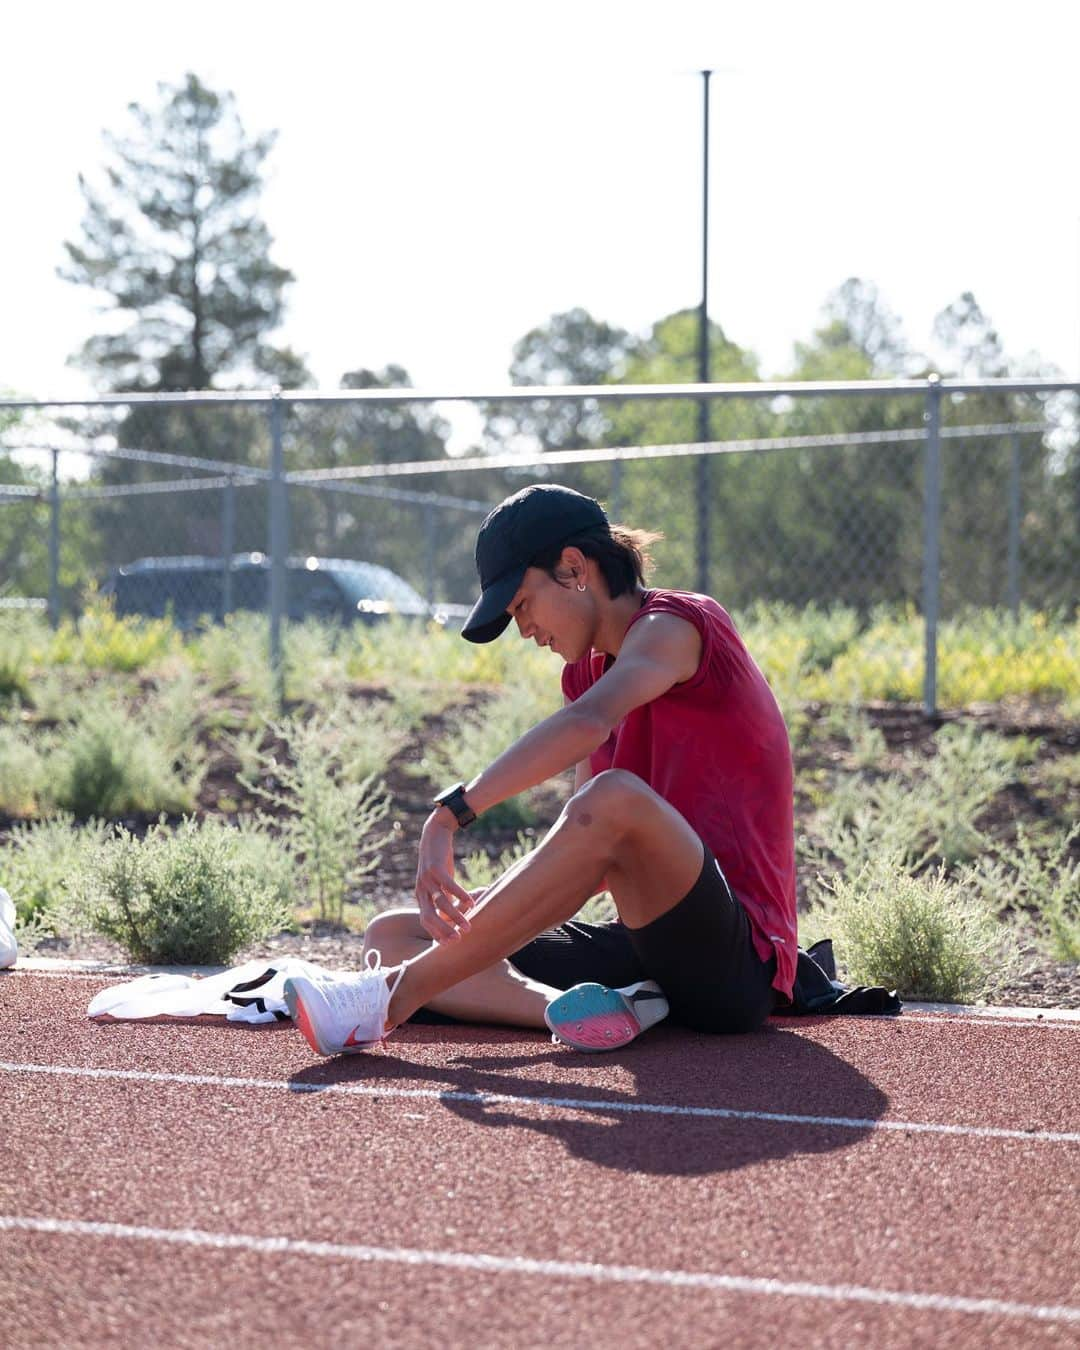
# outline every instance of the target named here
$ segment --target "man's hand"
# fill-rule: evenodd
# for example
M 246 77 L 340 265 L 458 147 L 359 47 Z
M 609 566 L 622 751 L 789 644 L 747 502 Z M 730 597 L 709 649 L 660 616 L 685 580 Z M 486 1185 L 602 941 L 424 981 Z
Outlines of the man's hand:
M 473 896 L 454 880 L 453 836 L 457 829 L 446 822 L 445 808 L 439 808 L 429 816 L 424 826 L 420 840 L 415 895 L 419 908 L 422 927 L 438 943 L 455 940 L 470 927 L 467 915 L 475 902 Z

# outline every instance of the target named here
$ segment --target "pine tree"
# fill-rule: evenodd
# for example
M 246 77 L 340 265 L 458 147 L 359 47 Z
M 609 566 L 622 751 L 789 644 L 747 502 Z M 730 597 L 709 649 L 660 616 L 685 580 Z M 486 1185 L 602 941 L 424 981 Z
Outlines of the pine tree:
M 88 340 L 72 361 L 90 371 L 104 387 L 114 391 L 204 389 L 224 378 L 302 369 L 290 354 L 267 347 L 265 338 L 282 320 L 284 289 L 293 274 L 270 260 L 271 235 L 257 215 L 264 163 L 277 135 L 246 136 L 231 93 L 217 94 L 190 73 L 180 86 L 159 85 L 161 103 L 154 108 L 130 104 L 131 134 L 104 136 L 111 153 L 104 186 L 95 187 L 79 176 L 86 205 L 81 243 L 66 242 L 67 265 L 58 270 L 63 278 L 104 293 L 116 323 Z

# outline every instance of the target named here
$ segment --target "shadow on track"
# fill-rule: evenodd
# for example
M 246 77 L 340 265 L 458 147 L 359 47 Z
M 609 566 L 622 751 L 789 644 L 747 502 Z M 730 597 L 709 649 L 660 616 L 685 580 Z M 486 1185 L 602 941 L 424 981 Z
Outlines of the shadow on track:
M 747 1036 L 708 1037 L 662 1028 L 620 1055 L 591 1056 L 548 1045 L 529 1034 L 467 1028 L 467 1051 L 438 1066 L 386 1054 L 344 1057 L 312 1065 L 291 1076 L 291 1083 L 308 1086 L 356 1082 L 438 1088 L 461 1096 L 443 1096 L 442 1105 L 462 1120 L 491 1129 L 516 1127 L 558 1140 L 570 1155 L 616 1170 L 661 1175 L 692 1175 L 731 1171 L 768 1160 L 830 1152 L 853 1145 L 864 1137 L 864 1130 L 847 1126 L 755 1119 L 656 1114 L 619 1109 L 633 1103 L 854 1119 L 872 1122 L 882 1117 L 888 1098 L 856 1068 L 809 1038 L 773 1025 Z M 573 1105 L 540 1108 L 481 1099 L 482 1094 L 511 1094 L 522 1099 L 557 1097 L 560 1101 L 589 1103 L 573 1115 Z M 464 1039 L 461 1029 L 414 1029 L 409 1030 L 410 1045 L 448 1044 Z M 633 1075 L 633 1089 L 623 1092 L 602 1084 L 613 1072 Z M 546 1071 L 561 1068 L 575 1075 L 564 1083 Z M 582 1068 L 594 1081 L 582 1081 Z

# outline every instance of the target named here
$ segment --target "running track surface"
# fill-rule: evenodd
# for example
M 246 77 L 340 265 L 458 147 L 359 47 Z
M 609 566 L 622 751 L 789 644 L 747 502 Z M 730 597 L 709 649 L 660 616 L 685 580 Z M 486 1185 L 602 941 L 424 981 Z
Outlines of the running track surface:
M 391 1346 L 396 1347 L 769 1346 L 1080 1346 L 1080 1023 L 1025 1023 L 930 1016 L 776 1020 L 758 1035 L 713 1040 L 661 1027 L 615 1056 L 581 1056 L 532 1033 L 466 1028 L 407 1028 L 375 1054 L 319 1061 L 291 1026 L 89 1024 L 84 1013 L 91 996 L 118 978 L 15 973 L 0 977 L 0 1334 L 6 1346 Z

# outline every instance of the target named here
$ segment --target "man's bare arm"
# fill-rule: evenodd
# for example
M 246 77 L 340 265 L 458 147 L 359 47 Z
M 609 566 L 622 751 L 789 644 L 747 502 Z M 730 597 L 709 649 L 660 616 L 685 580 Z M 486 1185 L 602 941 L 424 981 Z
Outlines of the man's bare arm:
M 629 631 L 616 662 L 589 690 L 526 733 L 465 787 L 471 808 L 479 813 L 574 766 L 576 781 L 581 767 L 630 711 L 662 695 L 674 685 L 692 677 L 701 659 L 701 636 L 691 623 L 671 614 L 645 616 Z

